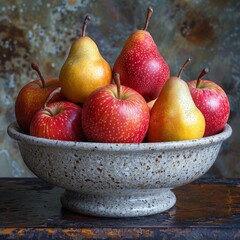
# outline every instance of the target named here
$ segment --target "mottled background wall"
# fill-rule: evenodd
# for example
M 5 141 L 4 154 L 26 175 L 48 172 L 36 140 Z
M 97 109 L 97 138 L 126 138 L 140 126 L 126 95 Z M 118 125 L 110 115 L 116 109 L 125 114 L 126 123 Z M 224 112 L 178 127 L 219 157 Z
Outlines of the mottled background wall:
M 87 32 L 97 43 L 103 56 L 113 65 L 116 58 L 129 34 L 137 28 L 142 28 L 144 23 L 146 10 L 149 4 L 155 9 L 148 29 L 152 35 L 161 53 L 169 64 L 173 75 L 177 73 L 186 58 L 190 57 L 194 60 L 182 76 L 186 80 L 195 79 L 201 70 L 207 66 L 210 70 L 208 77 L 222 86 L 228 95 L 231 103 L 231 115 L 229 122 L 233 129 L 233 135 L 224 145 L 216 162 L 208 175 L 215 177 L 240 177 L 240 126 L 239 116 L 240 112 L 239 104 L 240 100 L 240 69 L 239 65 L 240 59 L 240 1 L 236 0 L 221 1 L 215 0 L 170 0 L 115 1 L 105 0 L 101 1 L 79 0 L 54 1 L 40 0 L 0 0 L 0 132 L 0 176 L 31 176 L 21 159 L 16 143 L 7 136 L 6 129 L 9 123 L 15 120 L 14 109 L 14 102 L 21 87 L 29 81 L 36 78 L 36 74 L 31 70 L 30 63 L 34 61 L 38 62 L 45 76 L 57 76 L 74 38 L 81 33 L 82 22 L 86 14 L 90 15 L 92 19 L 88 27 Z

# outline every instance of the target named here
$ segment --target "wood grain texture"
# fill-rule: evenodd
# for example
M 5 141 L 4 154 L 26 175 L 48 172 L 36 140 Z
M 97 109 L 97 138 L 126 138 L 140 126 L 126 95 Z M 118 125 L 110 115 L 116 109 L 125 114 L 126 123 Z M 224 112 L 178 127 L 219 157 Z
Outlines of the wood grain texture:
M 36 178 L 13 178 L 15 179 L 0 178 L 0 239 L 110 239 L 240 239 L 240 179 L 215 180 L 201 179 L 193 183 L 178 188 L 174 190 L 177 197 L 177 204 L 171 209 L 163 213 L 146 217 L 128 218 L 120 218 L 116 219 L 91 217 L 76 214 L 62 208 L 59 198 L 64 190 L 50 185 Z

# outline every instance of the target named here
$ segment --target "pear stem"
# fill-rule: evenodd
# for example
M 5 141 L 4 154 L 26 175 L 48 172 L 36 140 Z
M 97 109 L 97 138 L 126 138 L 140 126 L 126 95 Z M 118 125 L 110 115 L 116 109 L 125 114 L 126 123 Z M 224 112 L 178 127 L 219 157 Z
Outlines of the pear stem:
M 183 71 L 186 67 L 191 61 L 191 60 L 192 59 L 188 58 L 183 65 L 178 74 L 177 77 L 180 78 Z
M 119 73 L 115 73 L 114 76 L 114 81 L 117 86 L 117 98 L 120 99 L 121 99 L 122 91 L 122 89 L 120 79 L 120 74 Z
M 83 38 L 86 34 L 86 30 L 89 19 L 90 21 L 90 16 L 87 15 L 85 18 L 82 28 L 82 36 Z
M 48 102 L 52 99 L 54 95 L 61 92 L 61 87 L 59 87 L 55 89 L 50 93 L 45 101 L 45 102 L 42 108 L 47 111 L 52 115 L 50 116 L 54 116 L 54 114 L 51 109 L 47 107 Z
M 31 65 L 32 69 L 36 71 L 40 78 L 42 84 L 42 88 L 46 87 L 45 86 L 45 79 L 43 77 L 38 65 L 36 62 L 32 62 Z
M 143 30 L 145 30 L 146 31 L 148 27 L 151 16 L 153 12 L 153 8 L 149 6 L 147 10 L 147 13 L 145 23 Z
M 210 69 L 206 68 L 202 70 L 197 79 L 196 88 L 198 88 L 200 84 L 201 80 L 201 78 L 209 72 L 209 70 Z

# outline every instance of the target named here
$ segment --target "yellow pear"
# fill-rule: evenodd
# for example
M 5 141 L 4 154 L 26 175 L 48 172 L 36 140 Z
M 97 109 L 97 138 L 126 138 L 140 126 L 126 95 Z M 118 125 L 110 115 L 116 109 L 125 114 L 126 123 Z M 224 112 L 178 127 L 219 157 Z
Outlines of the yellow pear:
M 181 74 L 186 65 L 190 62 L 189 58 L 185 63 L 177 76 L 173 76 L 168 79 L 158 97 L 151 110 L 151 114 L 149 128 L 147 137 L 149 142 L 153 142 L 174 141 L 195 139 L 203 137 L 205 129 L 205 120 L 203 115 L 200 111 L 196 106 L 191 96 L 190 91 L 187 84 L 184 80 L 180 79 Z
M 87 23 L 90 18 L 88 15 L 85 19 L 82 29 L 82 36 L 75 40 L 72 45 L 67 58 L 61 69 L 59 77 L 60 85 L 61 86 L 63 95 L 69 100 L 76 103 L 83 103 L 90 94 L 96 89 L 101 86 L 111 83 L 112 77 L 112 70 L 110 64 L 102 57 L 96 44 L 91 38 L 85 35 Z

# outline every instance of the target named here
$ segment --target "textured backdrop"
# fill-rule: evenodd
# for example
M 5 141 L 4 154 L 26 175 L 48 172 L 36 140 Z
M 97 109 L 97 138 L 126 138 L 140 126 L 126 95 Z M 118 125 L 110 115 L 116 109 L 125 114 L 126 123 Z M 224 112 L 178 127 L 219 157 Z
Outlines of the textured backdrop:
M 148 30 L 152 35 L 161 53 L 168 63 L 171 69 L 171 73 L 176 75 L 186 58 L 191 57 L 193 61 L 182 76 L 187 81 L 197 77 L 202 68 L 207 67 L 211 70 L 207 77 L 221 85 L 229 96 L 231 107 L 231 114 L 229 122 L 233 129 L 233 136 L 223 144 L 220 155 L 208 175 L 215 177 L 240 177 L 240 163 L 239 159 L 240 133 L 239 122 L 240 106 L 240 69 L 239 65 L 240 39 L 240 1 L 236 0 L 221 1 L 215 0 L 169 0 L 115 1 L 105 0 L 101 1 L 79 0 L 57 1 L 35 0 L 12 0 L 6 1 L 0 0 L 0 117 L 0 177 L 7 176 L 31 176 L 21 159 L 16 143 L 7 136 L 6 129 L 9 123 L 15 120 L 14 109 L 14 102 L 19 91 L 23 85 L 37 77 L 29 65 L 33 61 L 38 62 L 45 76 L 50 77 L 58 76 L 59 71 L 64 61 L 73 40 L 80 35 L 83 19 L 87 14 L 91 16 L 91 21 L 88 26 L 87 33 L 97 44 L 104 58 L 113 64 L 127 37 L 137 28 L 143 28 L 147 6 L 151 5 L 154 10 Z

